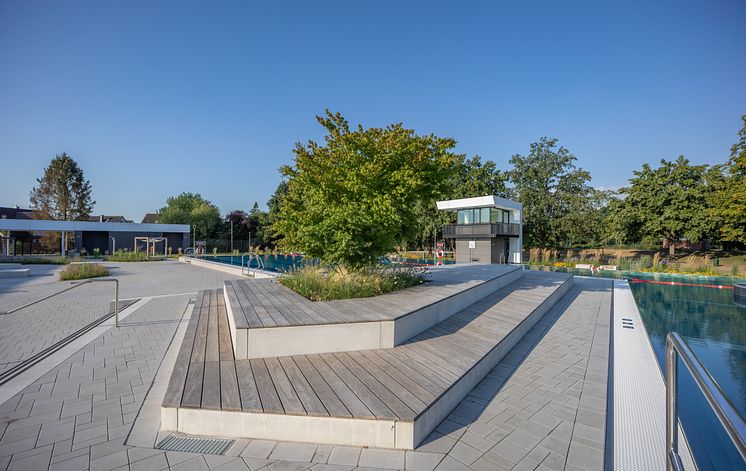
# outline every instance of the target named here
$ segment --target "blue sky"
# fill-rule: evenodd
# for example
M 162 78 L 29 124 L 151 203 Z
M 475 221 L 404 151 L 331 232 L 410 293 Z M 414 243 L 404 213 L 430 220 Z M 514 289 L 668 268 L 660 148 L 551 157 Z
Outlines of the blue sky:
M 372 2 L 110 2 L 1 0 L 0 15 L 0 205 L 28 205 L 28 193 L 52 156 L 65 150 L 80 162 L 93 186 L 97 213 L 120 214 L 137 219 L 163 205 L 166 197 L 185 191 L 199 192 L 225 210 L 250 208 L 254 201 L 264 204 L 279 181 L 278 166 L 291 162 L 294 142 L 321 138 L 321 129 L 313 117 L 329 108 L 366 127 L 401 122 L 419 132 L 454 137 L 461 153 L 481 155 L 505 168 L 511 155 L 527 152 L 529 143 L 544 135 L 556 137 L 578 157 L 578 165 L 592 172 L 594 186 L 620 187 L 641 164 L 684 154 L 697 164 L 724 162 L 746 111 L 746 3 L 740 0 L 701 2 Z

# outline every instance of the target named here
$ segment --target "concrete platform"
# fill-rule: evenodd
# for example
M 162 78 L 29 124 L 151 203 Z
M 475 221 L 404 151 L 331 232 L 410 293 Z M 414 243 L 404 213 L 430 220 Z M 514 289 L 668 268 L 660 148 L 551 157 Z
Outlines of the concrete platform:
M 229 317 L 221 290 L 202 292 L 198 299 L 177 358 L 161 410 L 161 429 L 190 434 L 241 437 L 388 448 L 413 449 L 422 441 L 573 285 L 573 277 L 565 273 L 530 273 L 479 300 L 394 348 L 237 360 L 231 347 Z
M 376 297 L 325 302 L 313 302 L 272 280 L 242 280 L 226 281 L 223 290 L 235 357 L 239 359 L 391 348 L 400 344 L 522 277 L 525 272 L 519 265 L 474 265 L 448 267 L 433 271 L 429 283 Z
M 30 276 L 31 270 L 30 268 L 19 268 L 7 269 L 0 267 L 0 278 L 13 278 L 26 277 Z

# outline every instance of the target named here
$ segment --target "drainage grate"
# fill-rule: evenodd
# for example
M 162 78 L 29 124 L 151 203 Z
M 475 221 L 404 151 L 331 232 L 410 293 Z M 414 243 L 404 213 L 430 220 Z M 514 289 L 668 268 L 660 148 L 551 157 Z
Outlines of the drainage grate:
M 168 451 L 172 451 L 196 453 L 222 455 L 231 447 L 236 440 L 186 437 L 170 435 L 161 441 L 156 448 Z

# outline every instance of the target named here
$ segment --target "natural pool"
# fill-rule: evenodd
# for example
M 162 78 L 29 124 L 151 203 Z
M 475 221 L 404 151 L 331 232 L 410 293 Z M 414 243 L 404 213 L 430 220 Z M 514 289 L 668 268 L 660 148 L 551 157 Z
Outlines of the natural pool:
M 258 255 L 262 260 L 264 264 L 264 269 L 268 271 L 281 272 L 286 271 L 303 266 L 304 260 L 303 255 L 269 254 Z M 206 255 L 201 257 L 202 259 L 236 266 L 240 267 L 242 263 L 242 255 Z M 396 262 L 397 264 L 410 265 L 434 265 L 434 259 L 422 259 L 406 258 Z M 443 260 L 444 264 L 449 265 L 455 263 L 452 259 Z M 257 268 L 257 263 L 254 259 L 251 263 L 251 269 Z M 248 256 L 243 259 L 244 267 L 249 260 Z M 387 260 L 383 260 L 384 263 L 392 263 Z
M 263 260 L 265 270 L 278 272 L 287 271 L 302 266 L 303 262 L 303 257 L 299 255 L 271 254 L 258 255 Z M 242 255 L 207 255 L 200 257 L 202 259 L 236 266 L 240 267 L 242 263 Z M 258 268 L 256 260 L 250 260 L 247 256 L 243 259 L 244 267 L 249 260 L 251 264 L 250 268 L 254 269 Z
M 742 415 L 746 417 L 746 308 L 737 306 L 733 300 L 732 284 L 738 280 L 732 278 L 642 273 L 598 272 L 592 276 L 630 279 L 630 286 L 661 369 L 665 371 L 665 338 L 669 331 L 677 331 L 712 375 Z M 746 467 L 704 399 L 698 388 L 684 366 L 679 364 L 679 404 L 681 420 L 700 470 L 746 470 Z M 686 282 L 687 286 L 641 282 L 637 280 Z M 573 270 L 573 274 L 591 276 L 589 270 Z

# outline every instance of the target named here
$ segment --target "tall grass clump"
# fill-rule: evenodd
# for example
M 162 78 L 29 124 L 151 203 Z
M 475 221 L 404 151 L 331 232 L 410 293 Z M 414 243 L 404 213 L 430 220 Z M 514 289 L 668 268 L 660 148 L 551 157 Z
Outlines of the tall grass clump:
M 143 252 L 135 252 L 131 251 L 117 250 L 115 253 L 106 257 L 106 261 L 123 262 L 141 262 L 149 260 L 147 253 Z
M 60 281 L 74 280 L 78 280 L 99 277 L 108 276 L 109 272 L 108 268 L 100 264 L 88 263 L 77 263 L 66 265 L 59 273 L 59 277 Z
M 740 263 L 736 262 L 731 266 L 731 275 L 735 277 L 735 276 L 739 276 L 740 272 L 741 272 L 740 267 L 741 269 Z
M 651 267 L 653 271 L 659 271 L 661 267 L 660 268 L 661 257 L 660 252 L 656 252 L 653 256 L 652 261 L 652 265 Z
M 543 249 L 541 252 L 541 263 L 544 265 L 550 265 L 552 260 L 552 250 L 548 249 Z
M 403 289 L 423 283 L 424 270 L 418 268 L 406 267 L 370 268 L 356 271 L 348 270 L 342 267 L 328 268 L 328 269 L 315 266 L 307 266 L 287 272 L 279 278 L 279 282 L 299 294 L 313 301 L 328 301 L 332 300 L 370 297 Z
M 541 253 L 541 249 L 537 248 L 530 248 L 529 264 L 535 265 L 533 264 L 538 264 L 540 263 Z
M 712 267 L 712 259 L 708 256 L 688 255 L 679 265 L 678 270 L 692 273 L 711 274 L 716 274 L 715 270 Z

